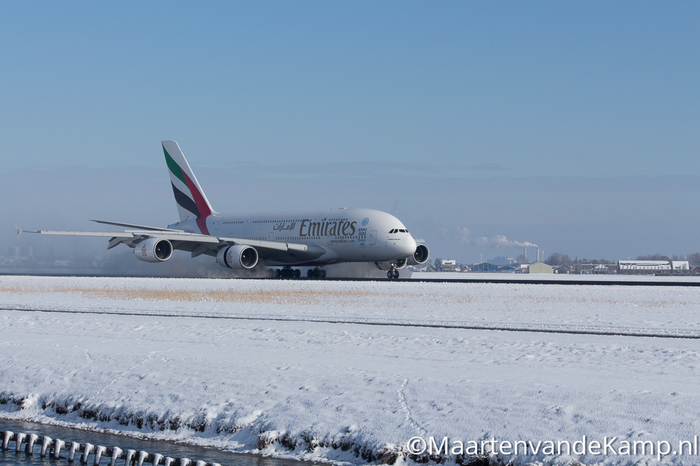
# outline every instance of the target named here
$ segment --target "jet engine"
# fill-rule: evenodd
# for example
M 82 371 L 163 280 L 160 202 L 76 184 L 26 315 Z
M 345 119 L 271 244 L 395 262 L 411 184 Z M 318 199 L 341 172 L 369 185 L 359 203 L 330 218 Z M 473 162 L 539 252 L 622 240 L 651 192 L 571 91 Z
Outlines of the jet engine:
M 150 238 L 137 244 L 134 248 L 134 253 L 137 258 L 143 261 L 155 263 L 156 262 L 162 262 L 167 260 L 173 255 L 173 247 L 169 240 L 157 238 Z
M 416 249 L 412 256 L 408 258 L 408 265 L 414 266 L 417 265 L 421 265 L 427 262 L 429 258 L 429 250 L 424 244 L 418 244 Z
M 231 269 L 252 269 L 258 262 L 258 255 L 257 250 L 252 247 L 239 244 L 224 248 L 218 251 L 216 261 L 221 266 Z

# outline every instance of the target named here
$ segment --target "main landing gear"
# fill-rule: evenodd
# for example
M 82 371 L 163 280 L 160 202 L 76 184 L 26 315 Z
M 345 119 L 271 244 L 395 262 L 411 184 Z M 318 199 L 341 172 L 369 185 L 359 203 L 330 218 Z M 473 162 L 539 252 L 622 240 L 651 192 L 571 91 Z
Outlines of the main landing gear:
M 291 266 L 286 266 L 280 269 L 269 269 L 269 275 L 271 278 L 286 279 L 293 279 L 300 278 L 302 272 L 298 269 L 292 269 Z M 326 278 L 326 270 L 317 267 L 314 269 L 309 269 L 307 273 L 307 277 L 311 279 L 322 279 Z
M 317 268 L 313 269 L 309 269 L 307 272 L 307 277 L 313 279 L 321 278 L 322 279 L 326 278 L 326 270 L 321 269 L 317 267 Z
M 270 273 L 272 277 L 285 279 L 290 278 L 299 278 L 301 275 L 301 271 L 298 269 L 293 269 L 289 266 L 286 266 L 281 269 L 270 269 Z

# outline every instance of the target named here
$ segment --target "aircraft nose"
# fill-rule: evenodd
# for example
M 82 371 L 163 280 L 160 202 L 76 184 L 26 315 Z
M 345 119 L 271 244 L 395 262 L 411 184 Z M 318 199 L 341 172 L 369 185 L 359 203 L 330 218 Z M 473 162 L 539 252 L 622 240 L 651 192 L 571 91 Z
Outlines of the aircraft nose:
M 412 255 L 416 251 L 417 245 L 416 241 L 413 237 L 409 235 L 406 239 L 406 240 L 402 245 L 402 252 L 403 252 L 408 256 Z

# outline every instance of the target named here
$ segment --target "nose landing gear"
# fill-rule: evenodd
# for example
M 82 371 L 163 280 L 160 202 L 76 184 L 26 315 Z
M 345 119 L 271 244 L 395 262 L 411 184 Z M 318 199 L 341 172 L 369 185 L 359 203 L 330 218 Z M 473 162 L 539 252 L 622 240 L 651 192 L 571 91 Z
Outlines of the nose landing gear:
M 399 275 L 399 270 L 393 267 L 388 271 L 387 272 L 387 278 L 391 280 L 392 279 L 398 279 L 400 274 Z

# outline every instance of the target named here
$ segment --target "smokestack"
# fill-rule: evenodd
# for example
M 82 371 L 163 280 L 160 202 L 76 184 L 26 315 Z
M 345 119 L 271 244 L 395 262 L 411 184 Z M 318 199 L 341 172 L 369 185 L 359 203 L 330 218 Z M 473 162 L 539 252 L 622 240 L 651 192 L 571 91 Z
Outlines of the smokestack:
M 527 248 L 525 245 L 524 249 L 524 253 L 525 263 L 529 262 L 527 260 Z

